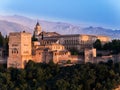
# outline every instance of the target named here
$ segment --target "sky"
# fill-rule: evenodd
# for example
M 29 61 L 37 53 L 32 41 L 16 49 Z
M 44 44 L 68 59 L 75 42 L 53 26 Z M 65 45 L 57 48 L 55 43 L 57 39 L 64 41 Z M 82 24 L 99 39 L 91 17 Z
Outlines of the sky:
M 44 20 L 51 20 L 68 22 L 80 24 L 93 25 L 99 26 L 108 27 L 115 29 L 120 29 L 120 0 L 0 0 L 0 15 L 22 15 L 30 17 L 38 18 Z

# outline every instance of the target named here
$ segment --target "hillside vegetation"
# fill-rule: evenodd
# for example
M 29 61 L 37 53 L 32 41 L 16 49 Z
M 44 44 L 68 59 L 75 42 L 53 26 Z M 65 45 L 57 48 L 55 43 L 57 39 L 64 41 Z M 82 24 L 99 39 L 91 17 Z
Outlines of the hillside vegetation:
M 116 87 L 120 84 L 120 63 L 118 63 L 112 64 L 114 63 L 110 60 L 106 63 L 101 62 L 98 64 L 90 64 L 92 63 L 81 64 L 70 66 L 65 67 L 61 67 L 58 65 L 51 62 L 49 64 L 37 63 L 32 62 L 34 61 L 29 61 L 26 66 L 25 69 L 17 69 L 13 68 L 5 69 L 5 66 L 1 66 L 0 69 L 0 90 L 111 90 Z

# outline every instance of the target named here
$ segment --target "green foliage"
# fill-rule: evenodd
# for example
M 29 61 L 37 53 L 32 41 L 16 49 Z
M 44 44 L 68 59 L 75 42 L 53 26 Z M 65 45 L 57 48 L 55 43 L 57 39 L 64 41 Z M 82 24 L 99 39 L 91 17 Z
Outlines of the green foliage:
M 4 52 L 4 55 L 2 56 L 8 56 L 8 40 L 9 42 L 7 35 L 4 37 L 0 31 L 0 48 L 3 48 Z
M 3 47 L 4 45 L 4 38 L 2 34 L 1 33 L 0 31 L 0 47 Z
M 112 54 L 116 54 L 120 53 L 120 40 L 115 40 L 117 39 L 113 40 L 112 41 L 107 43 L 103 45 L 103 49 L 106 50 L 108 50 L 112 52 Z
M 112 60 L 110 60 L 106 63 L 104 63 L 102 62 L 98 64 L 91 64 L 91 63 L 72 65 L 74 66 L 61 67 L 58 65 L 51 62 L 48 64 L 40 63 L 36 63 L 32 61 L 29 61 L 26 65 L 25 69 L 17 69 L 13 68 L 5 69 L 5 66 L 1 66 L 0 69 L 0 90 L 111 90 L 116 87 L 120 84 L 120 63 L 116 63 L 114 64 Z
M 93 43 L 93 47 L 97 49 L 98 50 L 106 50 L 110 52 L 110 54 L 119 54 L 120 52 L 120 40 L 115 39 L 110 42 L 103 44 L 100 43 L 102 42 L 98 39 Z
M 71 64 L 71 60 L 69 60 L 65 63 L 70 64 Z
M 101 50 L 102 49 L 102 45 L 100 40 L 98 39 L 93 43 L 93 47 L 97 49 L 97 50 Z
M 32 37 L 32 41 L 38 41 L 38 40 L 35 36 L 35 32 Z
M 71 55 L 79 55 L 79 51 L 77 49 L 73 48 L 71 50 L 70 48 Z
M 5 56 L 8 56 L 9 48 L 8 42 L 9 40 L 8 36 L 6 35 L 4 39 L 4 45 L 5 53 L 4 51 Z

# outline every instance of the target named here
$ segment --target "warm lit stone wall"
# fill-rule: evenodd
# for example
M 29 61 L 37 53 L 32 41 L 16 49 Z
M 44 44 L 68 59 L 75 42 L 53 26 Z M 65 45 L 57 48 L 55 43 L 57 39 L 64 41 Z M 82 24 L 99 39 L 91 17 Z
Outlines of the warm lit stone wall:
M 30 33 L 22 32 L 13 32 L 15 33 L 10 33 L 9 36 L 9 56 L 7 61 L 7 65 L 8 69 L 9 67 L 24 68 L 25 63 L 29 60 L 32 59 L 31 56 L 31 49 L 32 51 L 31 46 L 31 34 Z
M 95 56 L 96 58 L 96 49 L 94 48 L 92 49 L 85 49 L 84 54 L 84 60 L 85 64 L 87 62 L 92 62 L 93 64 L 94 60 Z
M 58 42 L 66 47 L 65 48 L 69 50 L 72 49 L 76 49 L 80 51 L 81 49 L 82 51 L 86 48 L 92 48 L 93 47 L 93 43 L 98 39 L 100 39 L 102 43 L 103 44 L 111 40 L 110 39 L 110 38 L 106 36 L 100 36 L 90 35 L 86 35 L 82 34 L 84 35 L 80 34 L 74 34 L 70 35 L 64 35 L 49 37 L 45 37 L 46 40 L 52 39 L 55 40 L 55 39 L 60 41 Z

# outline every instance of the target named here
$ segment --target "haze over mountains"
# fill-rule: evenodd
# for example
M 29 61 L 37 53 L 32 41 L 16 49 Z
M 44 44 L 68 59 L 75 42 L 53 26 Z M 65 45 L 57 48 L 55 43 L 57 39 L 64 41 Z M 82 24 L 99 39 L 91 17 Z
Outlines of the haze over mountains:
M 39 20 L 40 25 L 42 26 L 42 30 L 52 32 L 54 31 L 59 33 L 62 34 L 85 34 L 100 35 L 106 35 L 111 37 L 112 38 L 120 38 L 120 30 L 105 29 L 105 28 L 100 27 L 96 27 L 92 26 L 84 27 L 80 25 L 71 24 L 62 22 L 57 22 L 47 21 Z M 1 33 L 5 35 L 9 33 L 9 32 L 20 31 L 28 31 L 32 33 L 33 33 L 33 31 L 37 21 L 34 19 L 32 19 L 27 17 L 15 15 L 13 16 L 0 16 L 0 31 L 3 32 Z

